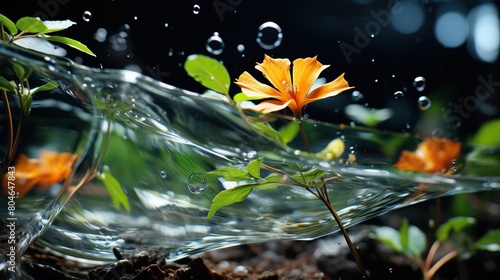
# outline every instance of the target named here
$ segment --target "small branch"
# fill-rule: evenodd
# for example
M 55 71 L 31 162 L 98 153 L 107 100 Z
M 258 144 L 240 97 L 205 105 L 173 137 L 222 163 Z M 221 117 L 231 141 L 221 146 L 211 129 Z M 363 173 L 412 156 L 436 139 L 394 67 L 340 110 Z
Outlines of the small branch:
M 436 241 L 435 241 L 430 248 L 428 253 L 427 256 L 424 269 L 425 271 L 429 271 L 431 267 L 432 263 L 433 260 L 438 249 L 440 245 L 440 242 Z
M 435 263 L 429 271 L 427 271 L 426 275 L 426 279 L 430 279 L 429 280 L 433 278 L 438 270 L 445 264 L 449 261 L 458 256 L 458 254 L 456 250 L 453 250 L 447 254 Z
M 303 140 L 306 147 L 306 149 L 310 154 L 311 152 L 311 150 L 305 133 L 302 121 L 302 119 L 298 119 L 299 129 Z

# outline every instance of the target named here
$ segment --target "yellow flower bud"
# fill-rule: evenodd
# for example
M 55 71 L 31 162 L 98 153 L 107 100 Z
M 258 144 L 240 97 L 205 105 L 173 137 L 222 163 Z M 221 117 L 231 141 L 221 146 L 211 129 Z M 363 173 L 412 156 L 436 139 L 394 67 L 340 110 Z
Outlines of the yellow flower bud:
M 343 140 L 342 140 L 338 138 L 333 140 L 323 149 L 323 150 L 315 154 L 317 155 L 317 156 L 325 158 L 329 160 L 334 160 L 332 159 L 338 158 L 342 155 L 345 149 L 345 145 Z

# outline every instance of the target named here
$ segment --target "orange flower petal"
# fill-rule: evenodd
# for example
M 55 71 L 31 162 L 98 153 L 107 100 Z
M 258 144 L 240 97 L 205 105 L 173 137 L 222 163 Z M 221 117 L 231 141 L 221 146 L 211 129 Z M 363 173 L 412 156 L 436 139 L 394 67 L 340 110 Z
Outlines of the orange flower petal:
M 265 114 L 281 110 L 287 107 L 291 102 L 295 102 L 292 100 L 290 100 L 285 103 L 282 102 L 278 100 L 265 100 L 254 106 L 251 109 Z
M 415 152 L 403 151 L 399 160 L 394 166 L 401 170 L 414 171 L 420 171 L 430 173 L 445 173 L 453 163 L 453 160 L 457 159 L 460 155 L 461 144 L 452 140 L 439 138 L 429 138 L 419 144 Z
M 39 181 L 39 166 L 40 164 L 38 160 L 28 158 L 25 154 L 21 154 L 18 158 L 15 165 L 15 172 L 14 181 L 9 181 L 14 183 L 15 188 L 15 192 L 19 193 L 19 198 L 23 197 L 26 193 L 30 191 Z M 8 185 L 9 180 L 8 179 L 9 175 L 7 172 L 2 179 L 2 188 L 4 193 L 8 193 L 9 190 Z
M 40 184 L 43 185 L 49 186 L 60 181 L 67 179 L 71 174 L 73 164 L 78 156 L 70 153 L 63 152 L 61 153 L 52 151 L 42 150 L 40 153 L 40 159 L 41 163 L 40 170 Z
M 275 89 L 265 84 L 261 83 L 255 79 L 252 75 L 247 72 L 243 72 L 240 76 L 235 83 L 242 89 L 243 93 L 248 96 L 253 98 L 258 99 L 274 98 L 282 100 L 283 99 L 282 94 Z
M 354 88 L 349 86 L 348 82 L 344 79 L 344 73 L 343 73 L 333 81 L 320 86 L 315 89 L 308 94 L 302 104 L 304 106 L 312 102 L 337 95 L 342 92 L 346 90 Z
M 281 100 L 288 100 L 294 97 L 289 93 L 292 87 L 292 82 L 290 72 L 290 64 L 291 64 L 289 59 L 274 59 L 267 55 L 266 54 L 264 60 L 261 64 L 257 64 L 255 68 L 262 72 L 264 75 L 282 95 L 282 98 L 278 98 Z
M 295 93 L 294 97 L 298 104 L 302 104 L 303 101 L 306 95 L 323 70 L 329 67 L 329 65 L 324 65 L 317 61 L 317 56 L 311 58 L 303 58 L 294 60 L 293 65 L 293 81 Z

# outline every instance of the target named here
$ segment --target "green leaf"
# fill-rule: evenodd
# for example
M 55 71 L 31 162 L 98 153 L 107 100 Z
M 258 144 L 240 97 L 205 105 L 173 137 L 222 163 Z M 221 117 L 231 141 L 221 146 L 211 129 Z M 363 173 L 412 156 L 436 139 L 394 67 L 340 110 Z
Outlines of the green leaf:
M 212 204 L 207 215 L 208 219 L 212 218 L 215 213 L 222 207 L 230 205 L 239 202 L 243 201 L 251 192 L 255 186 L 253 185 L 243 185 L 245 186 L 240 186 L 222 191 L 216 195 L 212 201 Z
M 495 146 L 500 146 L 500 133 L 498 133 L 500 130 L 500 119 L 495 119 L 497 120 L 492 120 L 487 122 L 481 126 L 471 141 L 471 143 L 476 145 Z
M 326 173 L 325 171 L 315 168 L 311 168 L 313 169 L 303 172 L 298 172 L 298 173 L 291 176 L 290 177 L 299 182 L 300 182 L 309 187 L 321 187 L 323 184 L 323 180 L 320 178 L 327 174 Z
M 12 36 L 16 35 L 18 31 L 17 27 L 16 27 L 15 23 L 5 16 L 1 14 L 0 15 L 0 23 L 4 25 Z
M 117 179 L 108 172 L 105 171 L 96 177 L 101 180 L 104 184 L 108 191 L 112 199 L 114 205 L 117 210 L 123 207 L 127 212 L 130 212 L 130 205 L 128 199 L 123 190 L 120 184 Z
M 25 94 L 21 95 L 21 101 L 23 108 L 24 116 L 28 116 L 30 114 L 32 106 L 32 95 L 30 94 Z
M 83 52 L 92 56 L 96 56 L 87 46 L 76 40 L 70 38 L 59 36 L 54 36 L 40 35 L 39 37 L 47 40 L 64 44 Z
M 408 247 L 409 237 L 409 224 L 407 219 L 405 218 L 404 218 L 399 229 L 400 237 L 400 242 L 403 248 L 404 248 Z
M 16 75 L 20 82 L 23 82 L 28 79 L 32 72 L 32 69 L 30 68 L 26 69 L 22 66 L 20 64 L 16 63 L 13 62 L 12 64 L 15 75 Z
M 254 178 L 260 178 L 261 165 L 262 165 L 263 160 L 264 159 L 260 158 L 249 162 L 247 166 L 248 175 L 249 174 Z
M 288 144 L 290 142 L 298 135 L 299 131 L 299 125 L 297 122 L 293 121 L 290 122 L 284 126 L 278 131 L 281 137 L 284 144 Z
M 494 229 L 496 230 L 491 230 L 489 231 L 478 240 L 474 243 L 475 248 L 479 250 L 484 250 L 494 252 L 500 252 L 500 229 Z
M 251 97 L 246 95 L 245 93 L 241 92 L 237 94 L 233 97 L 234 102 L 240 103 L 244 101 L 256 100 L 260 100 L 264 98 L 262 97 L 254 97 L 256 96 Z
M 476 220 L 474 218 L 470 217 L 453 217 L 439 227 L 436 231 L 436 239 L 440 242 L 442 242 L 448 239 L 452 231 L 457 232 L 458 232 L 474 224 L 475 224 Z
M 201 83 L 204 86 L 217 92 L 225 94 L 229 93 L 230 76 L 225 66 L 215 59 L 199 54 L 189 55 L 184 65 L 184 67 L 189 76 L 193 77 L 197 81 Z
M 1 75 L 0 78 L 0 89 L 9 92 L 14 92 L 16 91 L 16 87 L 11 83 L 3 77 Z
M 47 26 L 43 23 L 43 21 L 38 18 L 32 17 L 23 17 L 17 21 L 16 25 L 18 29 L 26 33 L 41 33 L 47 30 Z
M 381 226 L 383 227 L 374 227 L 372 231 L 373 233 L 371 237 L 387 245 L 395 251 L 400 253 L 404 253 L 400 238 L 400 232 L 393 228 L 385 226 Z
M 58 85 L 57 82 L 54 81 L 50 81 L 45 84 L 41 86 L 34 88 L 31 90 L 31 94 L 34 94 L 38 92 L 45 91 L 49 91 L 54 89 L 57 88 Z
M 247 180 L 252 179 L 252 177 L 247 171 L 242 168 L 238 167 L 225 167 L 218 169 L 214 170 L 207 173 L 209 175 L 214 175 L 222 177 L 223 180 L 230 182 L 234 182 Z
M 47 28 L 47 29 L 39 33 L 45 34 L 59 31 L 64 30 L 76 24 L 77 23 L 70 20 L 63 20 L 61 21 L 43 21 L 43 22 Z
M 427 238 L 424 233 L 418 227 L 408 224 L 408 220 L 404 219 L 402 224 L 406 224 L 404 231 L 407 232 L 403 234 L 400 228 L 401 238 L 401 244 L 403 247 L 403 254 L 409 258 L 421 256 L 424 251 L 427 244 Z
M 268 137 L 277 142 L 281 144 L 283 144 L 283 140 L 280 135 L 279 132 L 274 129 L 267 123 L 260 122 L 256 122 L 252 121 L 250 123 L 253 129 L 258 133 L 264 136 Z

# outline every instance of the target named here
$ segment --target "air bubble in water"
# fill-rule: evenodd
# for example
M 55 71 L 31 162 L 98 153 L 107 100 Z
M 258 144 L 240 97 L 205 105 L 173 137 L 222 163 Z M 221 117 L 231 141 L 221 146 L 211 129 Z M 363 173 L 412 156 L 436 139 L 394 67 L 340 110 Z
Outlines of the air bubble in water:
M 426 96 L 422 96 L 417 100 L 419 109 L 424 110 L 426 110 L 430 108 L 431 107 L 431 103 L 430 99 Z
M 166 179 L 167 177 L 167 172 L 165 170 L 161 170 L 163 171 L 160 171 L 160 176 L 162 179 Z
M 207 51 L 215 55 L 218 55 L 222 53 L 224 49 L 225 45 L 224 41 L 222 39 L 217 32 L 213 32 L 215 33 L 209 38 L 208 39 L 206 43 L 206 47 Z
M 404 95 L 402 91 L 396 91 L 394 94 L 395 99 L 398 99 L 403 97 Z
M 107 36 L 107 30 L 103 28 L 99 28 L 94 34 L 94 39 L 99 42 L 104 42 L 106 40 Z
M 195 172 L 190 175 L 188 179 L 188 188 L 191 193 L 196 194 L 201 194 L 206 190 L 207 186 L 207 178 L 205 174 L 200 172 Z
M 425 89 L 426 85 L 426 81 L 424 77 L 418 76 L 420 77 L 416 77 L 413 82 L 413 86 L 415 87 L 417 91 L 423 91 Z
M 91 12 L 90 11 L 86 11 L 84 12 L 82 17 L 85 22 L 89 22 L 91 20 L 92 16 Z
M 273 49 L 277 47 L 282 43 L 283 35 L 281 27 L 275 23 L 270 21 L 266 22 L 259 26 L 258 30 L 257 39 L 257 43 L 264 49 L 269 50 Z
M 241 44 L 240 43 L 237 47 L 237 51 L 239 52 L 243 52 L 245 50 L 245 46 Z
M 357 102 L 363 99 L 364 97 L 364 95 L 360 92 L 356 90 L 352 92 L 351 99 L 353 102 Z
M 201 9 L 202 8 L 198 5 L 196 3 L 193 7 L 193 13 L 195 14 L 199 14 Z

